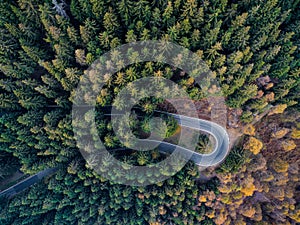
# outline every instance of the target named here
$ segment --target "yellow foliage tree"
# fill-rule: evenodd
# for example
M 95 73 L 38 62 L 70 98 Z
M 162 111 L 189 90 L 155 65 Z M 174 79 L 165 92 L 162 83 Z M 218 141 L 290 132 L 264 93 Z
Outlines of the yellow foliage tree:
M 248 142 L 245 143 L 244 148 L 249 150 L 254 154 L 256 155 L 257 154 L 260 152 L 263 146 L 263 143 L 259 140 L 253 137 L 250 137 L 248 141 Z
M 218 225 L 221 225 L 225 223 L 223 222 L 225 222 L 227 217 L 224 213 L 219 213 L 221 214 L 217 215 L 215 219 L 214 218 L 214 222 Z
M 277 105 L 271 109 L 271 112 L 270 110 L 269 115 L 280 114 L 284 112 L 287 107 L 287 104 L 281 104 Z
M 254 136 L 255 134 L 255 127 L 254 126 L 250 124 L 251 125 L 246 126 L 244 129 L 243 133 L 247 135 Z
M 243 197 L 243 193 L 239 191 L 232 194 L 232 195 L 235 200 L 240 199 L 244 198 Z
M 273 133 L 272 136 L 273 137 L 277 139 L 283 138 L 290 130 L 286 128 L 282 128 L 284 129 L 281 129 Z
M 161 215 L 165 215 L 167 211 L 166 210 L 164 207 L 165 206 L 160 206 L 159 209 L 159 214 Z
M 289 164 L 285 161 L 283 161 L 283 160 L 279 158 L 277 159 L 272 163 L 272 167 L 276 172 L 280 173 L 283 172 L 281 173 L 287 172 L 288 168 L 289 168 Z
M 218 190 L 222 193 L 229 193 L 233 190 L 228 186 L 224 185 L 220 186 L 219 185 Z
M 253 217 L 256 212 L 255 208 L 250 205 L 246 205 L 248 206 L 242 208 L 241 210 L 241 214 L 246 217 L 251 218 Z
M 215 216 L 215 211 L 214 210 L 211 210 L 207 211 L 205 215 L 209 218 L 214 218 Z
M 282 148 L 286 151 L 290 151 L 296 148 L 297 146 L 293 140 L 289 140 L 282 142 Z
M 300 130 L 297 129 L 293 129 L 291 135 L 292 138 L 295 139 L 300 139 Z
M 222 203 L 227 204 L 231 204 L 232 202 L 232 200 L 230 196 L 231 195 L 225 194 L 223 195 L 222 195 L 220 199 Z
M 300 209 L 299 209 L 297 210 L 296 210 L 291 213 L 290 213 L 289 217 L 293 219 L 297 222 L 300 222 Z
M 199 202 L 206 202 L 207 200 L 205 196 L 203 195 L 202 195 L 198 198 Z
M 246 196 L 252 196 L 254 192 L 255 190 L 256 192 L 256 188 L 254 184 L 253 183 L 249 183 L 244 186 L 246 187 L 243 187 L 240 191 Z

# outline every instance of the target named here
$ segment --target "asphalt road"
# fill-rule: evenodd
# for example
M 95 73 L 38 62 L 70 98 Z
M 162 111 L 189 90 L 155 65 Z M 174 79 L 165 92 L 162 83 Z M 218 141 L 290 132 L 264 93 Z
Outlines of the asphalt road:
M 172 144 L 168 142 L 152 140 L 143 139 L 143 142 L 153 142 L 157 144 L 160 151 L 166 153 L 172 153 L 176 148 L 182 153 L 183 157 L 187 157 L 197 165 L 202 167 L 206 167 L 213 166 L 217 165 L 223 161 L 229 152 L 229 136 L 226 129 L 216 123 L 206 120 L 175 114 L 158 111 L 154 112 L 162 113 L 173 116 L 182 127 L 186 127 L 191 129 L 209 133 L 215 140 L 214 148 L 212 152 L 208 154 L 201 154 L 194 151 L 190 149 L 180 146 Z M 116 115 L 125 115 L 123 114 L 113 114 Z M 112 114 L 110 114 L 104 114 L 108 116 Z
M 181 115 L 171 114 L 167 114 L 174 117 L 178 122 L 181 126 L 190 128 L 195 130 L 207 132 L 214 137 L 215 141 L 214 149 L 211 153 L 207 154 L 201 154 L 185 148 L 179 147 L 184 151 L 190 152 L 192 155 L 190 159 L 196 164 L 203 167 L 214 166 L 220 163 L 224 160 L 227 155 L 229 151 L 229 137 L 227 131 L 221 126 L 213 122 L 196 118 L 189 117 Z
M 42 171 L 34 175 L 29 177 L 22 181 L 3 191 L 1 192 L 0 193 L 0 197 L 6 197 L 8 198 L 13 196 L 19 193 L 27 188 L 32 185 L 38 182 L 44 178 L 44 177 L 55 173 L 57 169 L 55 168 L 51 168 Z

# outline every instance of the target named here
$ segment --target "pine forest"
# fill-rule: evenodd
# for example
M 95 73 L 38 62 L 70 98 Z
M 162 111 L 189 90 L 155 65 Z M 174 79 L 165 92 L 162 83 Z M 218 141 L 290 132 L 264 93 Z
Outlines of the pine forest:
M 0 0 L 0 225 L 9 225 L 199 225 L 296 225 L 300 223 L 300 0 L 64 0 Z M 107 169 L 116 159 L 127 165 L 142 167 L 155 164 L 167 159 L 168 155 L 156 148 L 146 151 L 130 150 L 129 135 L 120 126 L 118 132 L 124 134 L 123 143 L 115 132 L 115 125 L 105 111 L 113 104 L 120 109 L 126 107 L 129 101 L 115 100 L 125 86 L 133 96 L 147 88 L 156 91 L 156 96 L 146 96 L 135 104 L 127 122 L 120 120 L 118 124 L 128 125 L 137 138 L 146 139 L 154 133 L 163 140 L 177 145 L 179 133 L 185 129 L 171 114 L 177 112 L 165 96 L 176 94 L 161 82 L 139 89 L 131 83 L 148 78 L 170 80 L 183 90 L 195 105 L 197 116 L 205 121 L 214 121 L 225 129 L 229 136 L 230 145 L 227 156 L 220 164 L 203 168 L 190 159 L 181 169 L 175 160 L 170 166 L 162 166 L 157 170 L 168 179 L 156 182 L 157 176 L 150 172 L 138 177 L 139 185 L 128 185 L 115 182 L 119 179 L 133 180 L 139 175 L 125 172 L 128 168 Z M 209 75 L 217 81 L 219 87 L 204 80 L 210 87 L 204 88 L 196 82 L 195 75 L 177 67 L 185 54 L 171 55 L 174 65 L 157 61 L 139 62 L 140 53 L 131 48 L 125 53 L 118 52 L 119 46 L 155 41 L 174 44 L 188 50 L 201 59 L 209 69 Z M 83 147 L 94 156 L 87 160 L 79 149 L 74 129 L 73 104 L 78 95 L 77 87 L 80 82 L 91 83 L 87 90 L 95 89 L 97 79 L 104 85 L 95 98 L 95 118 L 88 114 L 77 121 L 78 126 L 95 131 L 109 154 L 93 155 L 94 146 L 87 142 Z M 117 72 L 111 75 L 98 76 L 89 69 L 107 52 L 111 52 L 112 60 L 100 60 L 108 69 L 113 61 L 118 65 Z M 195 151 L 201 154 L 210 154 L 214 147 L 213 138 L 204 132 L 197 136 Z M 52 172 L 13 194 L 1 196 L 1 192 L 21 182 L 25 187 L 26 179 L 49 170 Z M 212 109 L 222 104 L 226 120 Z M 98 166 L 100 171 L 110 175 L 110 180 L 93 169 L 94 164 Z M 126 65 L 120 54 L 125 54 L 133 63 Z M 168 45 L 161 44 L 158 50 L 168 52 Z M 153 118 L 164 123 L 164 127 L 155 124 Z M 93 97 L 83 93 L 81 97 L 88 100 Z M 86 127 L 92 120 L 96 126 L 92 128 Z M 184 108 L 185 104 L 177 103 Z M 83 130 L 80 135 L 86 135 Z

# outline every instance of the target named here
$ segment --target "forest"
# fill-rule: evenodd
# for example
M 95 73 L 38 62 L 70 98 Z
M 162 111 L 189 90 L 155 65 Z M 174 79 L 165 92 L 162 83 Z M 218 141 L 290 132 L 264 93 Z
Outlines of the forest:
M 0 225 L 104 225 L 108 224 L 161 225 L 225 224 L 230 225 L 295 225 L 300 223 L 300 6 L 300 0 L 136 0 L 1 0 L 0 13 L 0 185 L 17 170 L 29 176 L 49 168 L 57 168 L 57 172 L 10 198 L 0 198 Z M 198 167 L 191 161 L 175 174 L 170 173 L 171 168 L 161 168 L 161 173 L 170 177 L 163 181 L 145 186 L 131 186 L 115 183 L 93 170 L 90 163 L 84 159 L 77 145 L 72 122 L 72 108 L 77 86 L 92 64 L 106 52 L 113 51 L 117 60 L 119 54 L 113 50 L 125 44 L 149 40 L 171 42 L 183 47 L 196 54 L 209 67 L 210 75 L 218 81 L 228 116 L 226 128 L 239 134 L 239 138 L 233 145 L 227 158 L 220 165 L 203 169 Z M 131 82 L 147 77 L 166 78 L 179 85 L 195 104 L 205 105 L 210 96 L 214 104 L 220 96 L 212 94 L 212 89 L 200 87 L 192 75 L 181 69 L 164 63 L 150 61 L 141 63 L 134 63 L 103 79 L 104 87 L 97 95 L 94 119 L 98 136 L 112 155 L 101 155 L 99 164 L 110 164 L 112 156 L 131 165 L 143 166 L 157 163 L 169 157 L 156 149 L 149 151 L 113 151 L 124 146 L 114 132 L 112 121 L 104 112 L 104 108 L 113 104 L 116 97 Z M 164 93 L 159 97 L 142 98 L 135 106 L 136 111 L 130 115 L 130 126 L 137 137 L 146 139 L 153 131 L 167 140 L 176 144 L 180 125 L 171 117 L 159 115 L 166 125 L 164 130 L 149 121 L 156 116 L 156 110 L 175 110 L 164 100 Z M 206 154 L 213 150 L 209 135 L 200 134 L 195 151 Z M 116 171 L 106 171 L 116 176 L 123 176 L 129 179 L 136 174 L 120 174 Z M 134 61 L 138 55 L 130 49 L 126 54 Z M 89 82 L 96 84 L 97 76 L 90 73 Z M 210 107 L 206 107 L 207 115 L 202 115 L 205 119 L 212 113 Z M 119 108 L 125 107 L 126 102 L 115 102 Z M 93 120 L 87 115 L 80 124 Z M 153 174 L 140 179 L 150 179 Z M 136 93 L 134 86 L 130 93 Z M 117 63 L 123 65 L 121 58 Z

